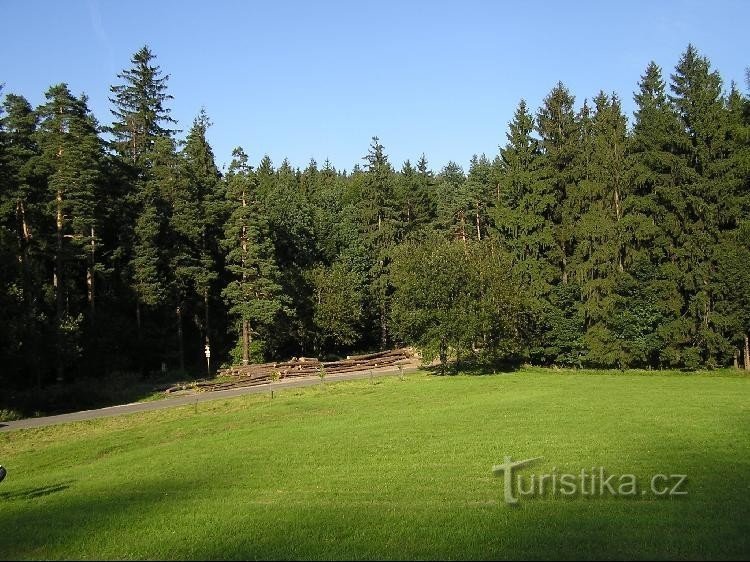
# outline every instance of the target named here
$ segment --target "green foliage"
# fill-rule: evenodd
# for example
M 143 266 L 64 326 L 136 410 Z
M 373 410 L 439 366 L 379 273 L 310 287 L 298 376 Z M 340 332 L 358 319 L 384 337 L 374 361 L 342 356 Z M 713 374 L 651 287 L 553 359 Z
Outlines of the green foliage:
M 343 262 L 337 262 L 329 268 L 319 266 L 312 270 L 313 300 L 313 320 L 321 341 L 321 348 L 328 348 L 330 342 L 335 348 L 350 347 L 358 341 L 361 333 L 361 325 L 364 313 L 363 309 L 364 295 L 363 278 L 354 271 L 347 269 Z
M 634 120 L 629 130 L 618 94 L 601 92 L 579 103 L 562 81 L 555 85 L 535 111 L 521 100 L 508 127 L 504 144 L 494 158 L 475 154 L 466 170 L 451 161 L 434 175 L 424 155 L 397 166 L 375 136 L 365 156 L 349 173 L 312 159 L 302 171 L 284 159 L 277 168 L 267 155 L 254 167 L 240 150 L 223 178 L 207 136 L 211 122 L 203 109 L 180 139 L 169 111 L 168 78 L 147 46 L 137 51 L 110 90 L 113 120 L 106 141 L 83 96 L 75 97 L 64 83 L 50 87 L 43 104 L 34 109 L 24 97 L 6 92 L 0 112 L 0 369 L 3 382 L 23 388 L 86 375 L 104 376 L 108 369 L 138 370 L 144 376 L 165 362 L 172 368 L 204 370 L 203 344 L 209 343 L 219 363 L 380 348 L 414 342 L 433 357 L 480 360 L 525 360 L 540 364 L 615 367 L 718 367 L 743 362 L 750 312 L 747 274 L 750 202 L 750 102 L 732 82 L 727 88 L 706 57 L 690 44 L 665 84 L 661 68 L 650 62 L 636 87 Z
M 263 339 L 253 339 L 248 346 L 248 353 L 249 363 L 254 364 L 264 363 L 266 360 L 268 345 Z M 243 343 L 241 337 L 234 339 L 234 344 L 229 354 L 230 364 L 235 365 L 243 364 Z M 235 327 L 233 331 L 241 334 L 241 327 Z
M 439 357 L 443 364 L 450 358 L 512 361 L 518 357 L 520 350 L 520 301 L 517 287 L 512 283 L 508 258 L 489 242 L 465 244 L 434 238 L 425 243 L 410 243 L 398 250 L 392 271 L 392 280 L 395 290 L 391 322 L 403 342 L 417 346 L 427 362 Z
M 258 197 L 255 179 L 244 152 L 238 148 L 233 152 L 234 158 L 226 177 L 226 196 L 231 212 L 225 226 L 222 244 L 226 254 L 226 267 L 230 277 L 222 294 L 227 304 L 230 315 L 247 325 L 249 339 L 245 345 L 249 344 L 255 334 L 266 340 L 270 334 L 268 330 L 285 308 L 288 298 L 283 294 L 279 281 L 280 273 L 275 261 L 274 249 L 265 218 L 266 214 Z
M 155 56 L 147 45 L 134 54 L 131 60 L 132 66 L 116 76 L 124 83 L 110 87 L 111 96 L 110 100 L 113 105 L 112 114 L 115 119 L 109 130 L 114 137 L 113 146 L 119 155 L 131 163 L 139 172 L 143 171 L 145 163 L 142 159 L 153 149 L 154 138 L 172 136 L 173 131 L 161 125 L 175 122 L 169 115 L 171 110 L 164 105 L 173 97 L 166 92 L 169 75 L 163 76 L 159 67 L 153 63 Z

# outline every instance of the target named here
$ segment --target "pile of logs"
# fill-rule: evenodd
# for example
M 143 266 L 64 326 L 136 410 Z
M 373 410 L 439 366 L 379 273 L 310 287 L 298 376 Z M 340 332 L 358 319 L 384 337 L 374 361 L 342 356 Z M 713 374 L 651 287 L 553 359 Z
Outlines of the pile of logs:
M 175 385 L 165 390 L 166 394 L 181 390 L 192 389 L 206 391 L 224 390 L 234 388 L 266 384 L 274 380 L 282 380 L 291 378 L 326 375 L 366 371 L 386 367 L 410 364 L 414 356 L 414 352 L 407 348 L 363 355 L 349 356 L 343 360 L 326 362 L 322 362 L 314 358 L 293 358 L 289 361 L 271 363 L 234 366 L 222 370 L 217 373 L 217 378 L 225 380 L 208 380 L 200 381 L 186 385 Z

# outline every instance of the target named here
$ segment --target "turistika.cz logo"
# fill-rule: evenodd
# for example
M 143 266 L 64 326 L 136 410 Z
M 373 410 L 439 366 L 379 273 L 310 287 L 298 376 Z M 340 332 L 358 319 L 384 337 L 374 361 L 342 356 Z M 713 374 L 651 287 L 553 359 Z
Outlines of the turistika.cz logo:
M 503 476 L 505 504 L 516 505 L 519 501 L 518 496 L 530 497 L 537 496 L 561 496 L 566 497 L 585 496 L 596 497 L 613 496 L 634 497 L 651 495 L 657 497 L 670 497 L 687 495 L 686 485 L 687 475 L 679 474 L 655 474 L 645 481 L 639 480 L 637 476 L 632 474 L 607 474 L 604 467 L 593 467 L 589 470 L 584 468 L 578 473 L 559 473 L 555 468 L 549 473 L 524 475 L 520 473 L 520 469 L 544 457 L 538 457 L 513 462 L 510 456 L 505 456 L 503 464 L 492 466 L 493 475 Z

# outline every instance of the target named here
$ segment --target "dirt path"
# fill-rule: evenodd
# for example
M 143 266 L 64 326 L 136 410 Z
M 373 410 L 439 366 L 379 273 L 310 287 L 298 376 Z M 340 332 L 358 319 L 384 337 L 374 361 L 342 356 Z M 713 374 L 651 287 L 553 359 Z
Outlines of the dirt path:
M 250 394 L 263 393 L 268 393 L 271 388 L 278 389 L 305 387 L 320 384 L 320 379 L 315 376 L 227 390 L 186 394 L 149 402 L 134 403 L 92 410 L 81 411 L 53 416 L 30 418 L 14 421 L 0 422 L 0 432 L 41 427 L 57 424 L 137 413 L 193 404 L 212 400 L 223 399 Z M 331 374 L 325 377 L 326 382 L 362 379 L 370 377 L 370 370 L 359 372 L 339 374 Z M 399 375 L 398 368 L 394 367 L 386 367 L 379 369 L 374 369 L 371 374 L 376 377 Z M 419 366 L 410 366 L 403 369 L 404 374 L 420 370 Z

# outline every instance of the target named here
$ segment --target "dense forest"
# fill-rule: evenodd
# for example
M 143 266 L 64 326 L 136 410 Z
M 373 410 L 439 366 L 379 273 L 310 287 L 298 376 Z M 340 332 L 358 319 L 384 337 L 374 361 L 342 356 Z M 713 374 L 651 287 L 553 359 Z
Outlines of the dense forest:
M 750 102 L 734 83 L 726 86 L 707 58 L 689 45 L 669 77 L 654 63 L 648 64 L 634 91 L 636 109 L 631 121 L 624 115 L 618 95 L 601 92 L 580 104 L 562 82 L 554 86 L 536 111 L 521 100 L 497 155 L 473 157 L 468 171 L 453 162 L 433 173 L 424 154 L 395 167 L 377 136 L 350 172 L 312 161 L 302 170 L 261 157 L 263 147 L 236 148 L 226 172 L 221 174 L 206 136 L 211 119 L 201 110 L 183 138 L 170 115 L 168 78 L 147 46 L 138 51 L 110 88 L 111 123 L 103 126 L 65 83 L 48 88 L 45 103 L 34 109 L 23 96 L 5 91 L 0 118 L 0 385 L 19 389 L 120 372 L 205 371 L 204 346 L 210 345 L 215 365 L 303 355 L 323 357 L 405 344 L 417 346 L 430 359 L 568 366 L 686 368 L 750 365 Z

